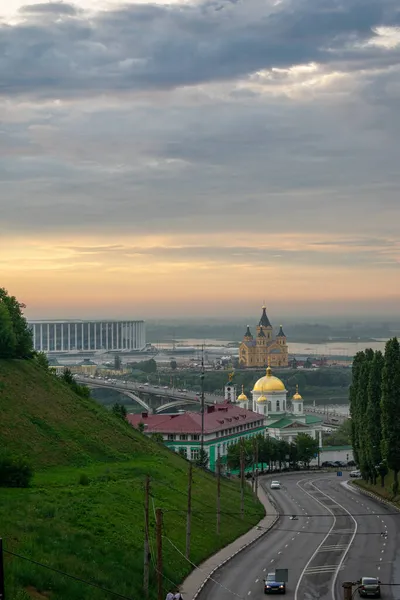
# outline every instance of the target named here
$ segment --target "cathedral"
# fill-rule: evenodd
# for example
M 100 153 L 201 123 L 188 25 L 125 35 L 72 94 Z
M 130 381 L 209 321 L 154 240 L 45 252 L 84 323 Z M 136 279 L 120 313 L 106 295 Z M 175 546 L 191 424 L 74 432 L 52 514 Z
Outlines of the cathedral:
M 256 337 L 254 338 L 248 325 L 242 342 L 239 348 L 239 362 L 241 367 L 265 367 L 268 365 L 275 367 L 288 367 L 288 349 L 285 335 L 281 325 L 277 336 L 274 335 L 272 326 L 266 313 L 266 307 L 262 306 L 262 314 L 259 323 L 256 329 Z

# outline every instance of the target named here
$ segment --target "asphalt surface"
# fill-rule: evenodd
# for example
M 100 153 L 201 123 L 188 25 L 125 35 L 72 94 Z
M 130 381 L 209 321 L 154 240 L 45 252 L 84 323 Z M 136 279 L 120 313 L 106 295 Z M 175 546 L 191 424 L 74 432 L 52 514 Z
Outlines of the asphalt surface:
M 341 478 L 334 474 L 295 474 L 281 476 L 281 490 L 270 490 L 278 505 L 278 509 L 281 516 L 276 526 L 257 543 L 236 557 L 214 575 L 201 594 L 200 600 L 230 600 L 237 598 L 244 600 L 265 600 L 263 580 L 268 572 L 272 572 L 277 568 L 288 568 L 289 577 L 285 599 L 298 600 L 339 600 L 343 598 L 342 582 L 355 581 L 364 576 L 379 577 L 383 584 L 400 583 L 400 543 L 398 549 L 396 539 L 400 540 L 400 514 L 380 503 L 361 494 L 347 485 L 348 475 L 344 472 Z M 382 598 L 400 600 L 400 586 L 382 585 Z M 269 480 L 263 482 L 269 490 Z M 298 517 L 294 520 L 290 519 L 291 514 Z M 359 598 L 355 587 L 354 597 Z

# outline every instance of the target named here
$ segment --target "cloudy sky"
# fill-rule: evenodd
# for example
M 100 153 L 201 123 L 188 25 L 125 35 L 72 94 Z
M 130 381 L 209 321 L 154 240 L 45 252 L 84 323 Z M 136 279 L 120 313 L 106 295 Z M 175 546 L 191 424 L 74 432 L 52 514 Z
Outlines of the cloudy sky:
M 0 185 L 0 283 L 27 303 L 29 317 L 150 317 L 257 314 L 264 300 L 272 317 L 290 314 L 396 314 L 400 298 L 400 3 L 396 0 L 235 0 L 176 1 L 165 4 L 142 2 L 23 3 L 19 0 L 7 0 L 0 9 Z

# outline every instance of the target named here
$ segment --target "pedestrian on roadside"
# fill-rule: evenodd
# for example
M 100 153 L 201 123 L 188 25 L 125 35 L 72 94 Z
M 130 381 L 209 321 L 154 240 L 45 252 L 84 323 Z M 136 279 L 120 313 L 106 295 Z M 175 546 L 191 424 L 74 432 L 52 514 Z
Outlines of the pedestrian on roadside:
M 174 600 L 183 600 L 183 598 L 181 592 L 178 590 L 174 597 Z
M 171 591 L 169 591 L 166 596 L 166 600 L 174 600 L 175 596 L 174 595 Z

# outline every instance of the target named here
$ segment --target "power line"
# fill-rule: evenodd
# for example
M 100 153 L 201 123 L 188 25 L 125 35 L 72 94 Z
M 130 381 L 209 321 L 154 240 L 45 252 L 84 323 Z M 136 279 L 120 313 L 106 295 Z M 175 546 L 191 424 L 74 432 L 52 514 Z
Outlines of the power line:
M 83 579 L 47 565 L 8 550 L 3 549 L 3 552 L 7 554 L 20 559 L 41 567 L 51 571 L 59 575 L 67 577 L 81 583 L 98 589 L 102 591 L 124 600 L 133 600 L 133 598 L 123 595 L 105 588 L 97 584 L 87 581 Z

